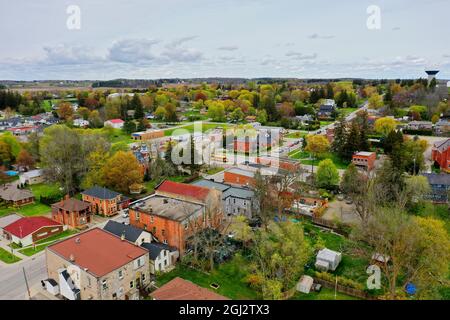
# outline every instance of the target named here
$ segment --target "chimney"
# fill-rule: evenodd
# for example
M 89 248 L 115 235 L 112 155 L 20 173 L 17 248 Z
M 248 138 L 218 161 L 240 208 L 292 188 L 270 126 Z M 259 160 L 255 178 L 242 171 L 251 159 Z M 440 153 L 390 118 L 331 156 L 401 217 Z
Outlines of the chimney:
M 69 194 L 66 194 L 64 198 L 64 200 L 68 200 L 70 198 Z
M 72 254 L 70 254 L 69 259 L 72 263 L 73 262 L 75 261 L 75 256 Z
M 78 245 L 81 241 L 81 239 L 77 237 L 75 240 L 75 241 Z
M 121 235 L 121 241 L 125 241 L 125 235 L 123 232 Z

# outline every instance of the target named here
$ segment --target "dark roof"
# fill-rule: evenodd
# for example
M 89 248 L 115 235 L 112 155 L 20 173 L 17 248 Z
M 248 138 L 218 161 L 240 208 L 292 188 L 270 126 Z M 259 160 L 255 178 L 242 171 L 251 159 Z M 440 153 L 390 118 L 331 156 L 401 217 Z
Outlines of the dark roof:
M 84 210 L 90 207 L 90 203 L 82 201 L 79 200 L 74 198 L 70 198 L 70 199 L 61 200 L 61 201 L 56 203 L 51 206 L 57 208 L 58 208 L 71 212 L 76 212 Z
M 169 246 L 165 244 L 159 243 L 148 243 L 146 242 L 141 244 L 142 245 L 140 246 L 149 251 L 150 258 L 151 260 L 155 260 L 159 255 L 162 250 L 166 250 L 173 251 L 173 249 Z
M 109 189 L 97 186 L 95 186 L 91 188 L 82 192 L 82 194 L 101 199 L 112 199 L 117 197 L 117 196 L 121 194 L 111 190 L 109 190 Z
M 130 225 L 126 225 L 112 220 L 109 220 L 105 226 L 102 228 L 105 230 L 119 237 L 120 237 L 124 234 L 125 235 L 125 239 L 129 241 L 134 243 L 139 237 L 142 233 L 144 231 L 136 227 Z
M 321 105 L 319 109 L 319 112 L 331 112 L 335 110 L 335 107 L 331 105 Z
M 450 185 L 450 175 L 446 174 L 426 173 L 425 173 L 421 175 L 426 176 L 428 180 L 430 184 L 431 185 L 438 185 L 436 184 L 443 185 Z

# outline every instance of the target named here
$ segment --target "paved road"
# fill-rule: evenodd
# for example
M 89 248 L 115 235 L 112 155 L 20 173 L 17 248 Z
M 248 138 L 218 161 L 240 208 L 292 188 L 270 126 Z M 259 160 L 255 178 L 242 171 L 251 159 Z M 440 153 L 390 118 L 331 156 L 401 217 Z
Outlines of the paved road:
M 45 253 L 44 251 L 37 254 L 31 259 L 11 265 L 6 266 L 2 264 L 0 267 L 0 299 L 9 300 L 21 300 L 28 299 L 25 281 L 22 268 L 25 268 L 25 271 L 30 288 L 39 284 L 39 282 L 47 277 L 47 273 L 45 261 Z

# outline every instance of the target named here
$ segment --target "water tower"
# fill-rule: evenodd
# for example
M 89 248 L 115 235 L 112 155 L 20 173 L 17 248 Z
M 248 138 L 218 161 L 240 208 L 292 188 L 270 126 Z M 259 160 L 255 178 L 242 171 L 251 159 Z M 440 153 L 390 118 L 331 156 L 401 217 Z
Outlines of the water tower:
M 434 79 L 436 79 L 436 76 L 439 72 L 439 70 L 426 70 L 428 71 L 424 71 L 427 73 L 428 77 L 428 83 L 429 83 Z

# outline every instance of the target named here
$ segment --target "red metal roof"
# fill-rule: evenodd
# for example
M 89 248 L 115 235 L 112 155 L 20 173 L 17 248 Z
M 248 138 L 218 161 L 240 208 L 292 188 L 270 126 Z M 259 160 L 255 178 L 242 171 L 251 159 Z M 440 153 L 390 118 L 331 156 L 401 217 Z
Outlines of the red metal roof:
M 22 239 L 30 234 L 35 232 L 43 227 L 52 226 L 61 226 L 61 224 L 54 221 L 45 217 L 37 217 L 25 217 L 18 220 L 5 227 L 4 226 L 4 230 L 13 235 Z
M 89 272 L 99 277 L 103 276 L 123 266 L 148 253 L 148 251 L 127 241 L 122 241 L 120 237 L 115 236 L 108 232 L 98 228 L 94 228 L 57 243 L 48 247 L 49 250 L 59 255 L 68 261 L 84 269 L 88 269 Z
M 115 123 L 124 123 L 124 121 L 120 119 L 111 119 L 107 121 L 110 121 L 108 122 Z
M 203 202 L 207 197 L 210 191 L 208 188 L 201 187 L 193 185 L 181 183 L 174 182 L 172 181 L 166 180 L 157 187 L 157 191 L 168 193 L 194 198 Z

